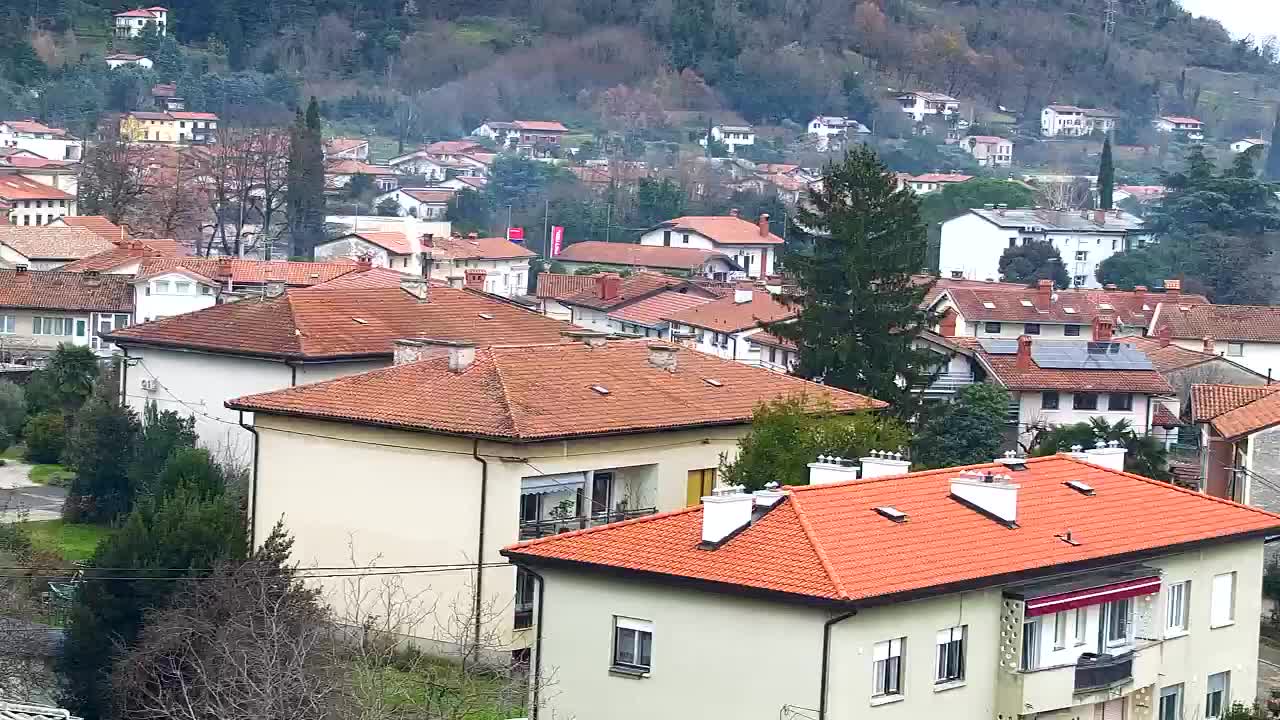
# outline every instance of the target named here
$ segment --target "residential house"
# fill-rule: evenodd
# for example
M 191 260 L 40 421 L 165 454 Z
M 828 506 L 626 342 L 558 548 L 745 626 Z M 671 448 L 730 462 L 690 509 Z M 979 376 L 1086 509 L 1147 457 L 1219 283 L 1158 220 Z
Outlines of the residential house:
M 25 120 L 10 120 L 0 121 L 0 147 L 17 148 L 29 151 L 40 157 L 51 160 L 65 160 L 80 161 L 82 146 L 79 139 L 71 135 L 64 129 L 48 127 L 32 119 Z
M 1119 119 L 1119 114 L 1094 108 L 1085 108 L 1072 105 L 1055 104 L 1044 107 L 1041 114 L 1041 135 L 1045 137 L 1078 137 L 1087 136 L 1095 132 L 1109 133 L 1114 130 Z
M 326 163 L 325 174 L 325 191 L 331 193 L 335 193 L 346 189 L 354 176 L 361 175 L 369 177 L 374 187 L 378 192 L 385 193 L 393 191 L 399 186 L 399 177 L 397 171 L 390 166 L 376 165 L 357 160 L 344 160 Z
M 165 7 L 155 6 L 154 7 L 134 9 L 114 14 L 114 34 L 116 38 L 137 38 L 148 32 L 153 31 L 161 35 L 167 35 L 168 15 L 169 11 Z
M 571 322 L 580 327 L 606 333 L 618 330 L 617 324 L 611 321 L 609 316 L 626 306 L 664 292 L 674 292 L 704 299 L 717 299 L 720 294 L 685 279 L 644 271 L 639 271 L 625 277 L 612 273 L 601 273 L 593 276 L 594 284 L 575 293 L 559 295 L 554 298 L 560 306 L 569 310 Z
M 182 111 L 153 112 L 149 111 L 132 111 L 121 116 L 118 132 L 121 138 L 129 142 L 179 144 L 209 144 L 216 143 L 219 118 L 215 113 Z
M 915 176 L 905 173 L 898 173 L 897 178 L 899 188 L 909 188 L 917 194 L 922 195 L 941 190 L 948 185 L 966 182 L 972 179 L 971 175 L 955 173 L 927 173 Z
M 683 312 L 714 301 L 713 299 L 675 290 L 666 290 L 630 303 L 622 305 L 608 312 L 607 319 L 610 332 L 614 332 L 653 338 L 670 339 L 672 330 L 675 324 L 670 318 Z
M 557 121 L 546 121 L 516 120 L 511 123 L 516 133 L 514 139 L 515 147 L 519 149 L 550 147 L 559 147 L 562 138 L 570 132 L 564 125 Z M 512 138 L 508 134 L 508 145 L 512 143 Z
M 738 211 L 734 208 L 728 216 L 684 216 L 665 221 L 643 232 L 639 240 L 641 246 L 688 247 L 719 251 L 732 258 L 748 278 L 761 279 L 774 273 L 777 251 L 784 240 L 770 231 L 768 214 L 762 214 L 754 223 L 738 216 Z
M 109 249 L 71 262 L 57 269 L 67 272 L 80 272 L 95 271 L 103 274 L 136 275 L 140 271 L 143 261 L 148 258 L 181 257 L 186 256 L 186 251 L 177 241 L 160 239 L 135 240 L 127 238 L 123 240 L 113 240 Z M 107 239 L 108 235 L 97 233 L 102 239 Z
M 466 191 L 483 191 L 488 182 L 486 177 L 460 175 L 446 180 L 437 182 L 433 187 L 435 188 L 451 190 L 455 192 Z
M 389 198 L 395 201 L 401 215 L 406 215 L 425 220 L 442 220 L 446 218 L 449 203 L 455 195 L 455 191 L 433 188 L 399 188 L 374 198 L 375 206 L 380 205 Z
M 69 160 L 51 160 L 36 156 L 28 151 L 9 148 L 0 150 L 0 176 L 15 176 L 57 189 L 73 196 L 77 195 L 80 166 L 78 162 Z
M 125 228 L 112 222 L 106 216 L 86 216 L 66 215 L 56 219 L 48 225 L 56 227 L 62 226 L 69 227 L 77 227 L 89 230 L 105 240 L 112 242 L 124 242 L 130 239 Z M 148 240 L 149 243 L 172 243 L 176 246 L 175 241 L 157 240 Z
M 69 263 L 113 248 L 115 244 L 86 229 L 73 227 L 47 227 L 7 226 L 0 223 L 0 267 L 13 268 L 24 266 L 30 270 L 50 270 L 57 269 Z
M 316 259 L 325 261 L 338 259 L 365 260 L 371 263 L 373 267 L 388 268 L 410 275 L 422 276 L 422 266 L 418 256 L 422 251 L 421 239 L 415 248 L 412 238 L 417 236 L 405 229 L 388 230 L 361 230 L 340 235 L 315 247 L 314 251 Z
M 720 298 L 671 313 L 666 318 L 670 324 L 671 338 L 676 339 L 682 336 L 697 350 L 725 359 L 757 366 L 762 365 L 762 355 L 768 355 L 767 345 L 755 341 L 760 333 L 764 333 L 771 324 L 787 321 L 794 318 L 797 312 L 796 308 L 784 304 L 773 294 L 762 287 L 742 283 L 730 293 Z M 764 342 L 774 341 L 776 348 L 778 342 L 769 336 Z
M 1267 306 L 1214 305 L 1177 302 L 1172 300 L 1159 304 L 1153 322 L 1154 334 L 1169 338 L 1173 344 L 1195 350 L 1201 349 L 1221 355 L 1269 379 L 1280 375 L 1280 307 Z
M 914 122 L 921 123 L 928 117 L 939 117 L 948 118 L 959 113 L 960 105 L 959 100 L 943 93 L 913 91 L 898 95 L 897 100 L 903 112 L 911 116 Z
M 425 233 L 414 241 L 409 229 L 403 230 L 363 231 L 348 233 L 316 247 L 316 258 L 334 258 L 367 259 L 376 267 L 385 267 L 419 277 L 425 276 L 444 282 L 463 282 L 489 293 L 510 297 L 526 294 L 528 289 L 529 262 L 536 254 L 523 246 L 500 237 L 481 238 L 473 234 L 466 237 L 437 237 Z M 424 254 L 430 262 L 428 267 L 423 267 L 422 259 Z
M 1214 496 L 1274 511 L 1280 507 L 1280 413 L 1280 384 L 1246 385 L 1214 383 L 1193 385 L 1191 393 L 1191 417 L 1198 435 L 1200 450 L 1199 482 L 1201 491 Z
M 746 493 L 729 488 L 705 495 L 699 507 L 510 545 L 502 553 L 533 581 L 528 590 L 537 631 L 531 704 L 547 707 L 540 716 L 589 717 L 605 706 L 614 720 L 681 717 L 704 710 L 741 720 L 775 720 L 779 717 L 987 720 L 994 718 L 1219 718 L 1235 701 L 1250 706 L 1258 689 L 1257 648 L 1265 540 L 1280 530 L 1280 517 L 1121 471 L 1124 448 L 1104 448 L 1073 456 L 1003 459 L 981 465 L 902 474 L 877 453 L 854 466 L 821 458 L 810 466 L 810 485 Z M 768 677 L 743 686 L 743 657 L 770 659 Z M 554 673 L 554 689 L 536 683 Z M 298 494 L 312 487 L 300 479 Z
M 866 126 L 851 118 L 839 116 L 816 116 L 807 126 L 807 133 L 816 138 L 818 151 L 825 151 L 831 147 L 834 138 L 836 145 L 842 146 L 851 136 L 871 134 Z
M 1202 122 L 1194 118 L 1179 116 L 1163 116 L 1152 121 L 1153 126 L 1158 132 L 1169 133 L 1174 133 L 1191 141 L 1199 141 L 1204 139 L 1204 126 Z
M 18 175 L 0 174 L 0 199 L 9 206 L 7 217 L 9 224 L 26 226 L 35 225 L 46 225 L 62 216 L 76 214 L 76 196 L 56 187 L 49 185 Z
M 135 66 L 150 70 L 154 64 L 152 60 L 144 56 L 122 52 L 120 53 L 112 53 L 105 56 L 104 61 L 110 69 L 114 69 L 124 66 Z
M 732 273 L 742 272 L 742 267 L 722 250 L 687 246 L 659 246 L 620 242 L 582 241 L 566 246 L 553 260 L 560 263 L 571 272 L 589 268 L 619 271 L 641 269 L 659 273 L 667 273 L 690 277 L 699 277 L 726 281 Z
M 1265 147 L 1267 142 L 1258 138 L 1245 138 L 1231 143 L 1230 148 L 1233 154 L 1241 154 L 1255 147 Z
M 843 414 L 884 407 L 871 398 L 726 361 L 672 344 L 642 340 L 612 340 L 587 332 L 579 341 L 483 346 L 422 336 L 426 328 L 397 346 L 397 366 L 350 377 L 230 400 L 227 408 L 251 414 L 258 445 L 251 514 L 254 539 L 261 540 L 280 516 L 288 516 L 295 557 L 324 566 L 376 557 L 379 564 L 456 565 L 459 571 L 404 577 L 406 591 L 443 611 L 402 632 L 448 642 L 444 624 L 455 607 L 464 616 L 475 606 L 495 608 L 487 629 L 517 653 L 533 643 L 531 580 L 500 560 L 499 549 L 518 540 L 686 507 L 713 490 L 722 456 L 732 457 L 758 403 L 800 395 Z M 361 491 L 352 494 L 347 468 L 361 467 Z
M 513 122 L 487 120 L 470 133 L 473 137 L 481 137 L 493 141 L 501 147 L 505 147 L 519 135 Z
M 1140 204 L 1145 205 L 1160 200 L 1168 192 L 1165 186 L 1158 185 L 1152 186 L 1122 185 L 1114 187 L 1113 202 L 1118 204 L 1131 198 Z
M 543 271 L 537 275 L 537 283 L 534 296 L 538 302 L 537 310 L 542 314 L 555 319 L 568 321 L 572 320 L 572 308 L 562 304 L 559 300 L 596 288 L 598 279 L 593 275 L 562 274 Z
M 94 273 L 72 273 L 57 271 L 34 271 L 21 266 L 13 270 L 0 270 L 0 362 L 24 364 L 39 363 L 62 344 L 89 347 L 101 355 L 110 355 L 111 347 L 99 335 L 131 325 L 134 310 L 133 297 L 128 278 Z
M 1094 288 L 1100 287 L 1096 274 L 1099 265 L 1114 254 L 1144 245 L 1150 236 L 1141 218 L 1120 210 L 1069 211 L 988 206 L 942 223 L 939 268 L 944 277 L 976 279 L 999 278 L 999 261 L 1006 249 L 1033 241 L 1050 242 L 1059 252 L 1074 286 Z
M 140 414 L 145 403 L 155 401 L 160 408 L 194 416 L 201 441 L 211 447 L 225 447 L 243 455 L 249 448 L 248 433 L 238 425 L 239 414 L 222 406 L 225 400 L 246 394 L 270 391 L 391 366 L 395 340 L 428 334 L 445 340 L 480 344 L 557 342 L 568 325 L 472 290 L 429 285 L 420 279 L 402 275 L 395 286 L 384 283 L 383 270 L 372 269 L 376 282 L 363 286 L 356 282 L 364 273 L 347 274 L 333 287 L 321 285 L 212 306 L 188 314 L 156 320 L 112 334 L 112 339 L 133 362 L 121 383 L 128 401 Z
M 970 136 L 963 139 L 960 144 L 963 149 L 974 158 L 978 165 L 982 167 L 1006 167 L 1012 165 L 1013 141 L 993 136 Z
M 352 160 L 367 162 L 369 158 L 369 141 L 361 138 L 339 137 L 328 138 L 324 143 L 323 152 L 325 161 Z
M 755 131 L 749 126 L 725 125 L 715 125 L 710 130 L 710 138 L 726 146 L 729 153 L 736 153 L 738 147 L 755 145 Z M 707 138 L 703 137 L 699 142 L 704 148 L 707 143 Z
M 172 83 L 159 83 L 154 85 L 151 90 L 151 96 L 155 109 L 164 112 L 181 111 L 185 110 L 185 99 L 177 95 L 177 85 Z
M 799 350 L 797 345 L 792 341 L 769 332 L 761 331 L 750 335 L 748 339 L 748 357 L 753 359 L 746 363 L 777 372 L 790 373 L 795 370 L 799 362 Z M 752 345 L 758 346 L 758 351 L 750 347 Z

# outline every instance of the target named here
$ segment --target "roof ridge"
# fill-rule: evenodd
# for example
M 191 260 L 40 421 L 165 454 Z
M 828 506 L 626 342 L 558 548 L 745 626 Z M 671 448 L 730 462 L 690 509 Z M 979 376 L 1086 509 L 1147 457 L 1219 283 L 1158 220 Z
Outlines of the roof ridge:
M 599 532 L 612 530 L 632 525 L 659 520 L 674 516 L 702 511 L 702 504 L 698 505 L 661 512 L 611 523 L 589 527 L 564 533 L 560 533 L 532 539 L 521 541 L 511 547 L 513 550 L 525 548 Z
M 493 371 L 497 382 L 497 400 L 504 414 L 509 420 L 513 434 L 517 438 L 526 437 L 522 431 L 521 424 L 514 411 L 508 397 L 507 382 L 502 373 L 498 359 L 499 354 L 492 352 L 492 348 L 488 348 L 482 351 L 488 358 L 493 367 Z M 471 367 L 475 367 L 474 360 Z
M 796 501 L 796 495 L 789 494 L 793 510 L 809 545 L 818 558 L 823 569 L 839 597 L 844 600 L 851 600 L 850 595 L 844 585 L 838 577 L 824 549 L 817 541 L 811 524 L 800 503 Z

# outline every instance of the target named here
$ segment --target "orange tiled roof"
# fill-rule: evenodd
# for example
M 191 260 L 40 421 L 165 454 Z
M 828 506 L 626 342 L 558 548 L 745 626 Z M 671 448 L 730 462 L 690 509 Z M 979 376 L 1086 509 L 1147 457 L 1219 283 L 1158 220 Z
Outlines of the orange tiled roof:
M 1280 384 L 1266 385 L 1198 384 L 1193 384 L 1191 398 L 1192 420 L 1196 422 L 1205 422 L 1274 393 L 1280 390 Z
M 1024 391 L 1053 390 L 1073 392 L 1129 392 L 1149 394 L 1163 394 L 1172 392 L 1172 388 L 1162 375 L 1155 370 L 1116 370 L 1040 368 L 1032 358 L 1030 369 L 1018 369 L 1016 354 L 994 354 L 986 352 L 976 338 L 965 337 L 948 337 L 947 341 L 973 352 L 998 382 L 1011 390 Z
M 264 284 L 270 282 L 282 282 L 289 286 L 306 287 L 326 282 L 357 269 L 356 263 L 349 261 L 310 262 L 249 260 L 234 258 L 206 257 L 168 257 L 145 259 L 139 272 L 139 276 L 152 276 L 159 273 L 183 268 L 204 277 L 217 280 L 229 274 L 233 284 Z
M 1271 306 L 1220 305 L 1176 303 L 1168 302 L 1162 307 L 1158 322 L 1158 330 L 1167 328 L 1171 338 L 1200 340 L 1206 337 L 1211 337 L 1217 340 L 1266 342 L 1280 343 L 1280 307 Z
M 171 241 L 149 241 L 145 243 L 138 241 L 132 241 L 118 245 L 106 251 L 77 260 L 58 269 L 68 272 L 83 272 L 90 271 L 105 272 L 130 262 L 147 258 L 181 256 L 177 243 Z
M 422 149 L 427 155 L 452 154 L 459 154 L 473 150 L 483 150 L 483 146 L 477 142 L 466 140 L 455 140 L 451 141 L 439 141 L 431 144 Z
M 16 226 L 0 223 L 0 243 L 10 247 L 28 259 L 61 260 L 75 260 L 114 248 L 113 243 L 84 228 L 52 226 Z
M 664 323 L 665 319 L 676 313 L 713 301 L 708 298 L 671 291 L 664 291 L 619 308 L 608 313 L 609 318 L 628 323 L 634 323 L 652 327 Z
M 277 298 L 244 300 L 127 328 L 112 334 L 120 342 L 209 350 L 225 353 L 279 358 L 328 359 L 351 357 L 391 357 L 396 338 L 429 337 L 488 345 L 500 342 L 555 342 L 569 325 L 473 291 L 434 286 L 429 289 L 429 301 L 423 302 L 398 287 L 378 287 L 362 289 L 320 287 L 292 290 Z
M 1152 362 L 1158 372 L 1166 373 L 1212 361 L 1232 362 L 1228 358 L 1212 353 L 1184 348 L 1174 344 L 1164 344 L 1159 338 L 1149 337 L 1119 337 L 1117 341 L 1131 344 L 1143 351 Z M 1240 365 L 1241 371 L 1252 372 Z
M 908 181 L 938 183 L 955 183 L 964 182 L 973 178 L 973 176 L 963 174 L 947 173 L 927 173 L 908 178 Z
M 87 229 L 112 242 L 127 240 L 128 236 L 122 227 L 112 222 L 105 216 L 64 216 L 58 219 L 60 223 L 70 227 L 79 227 Z
M 710 356 L 690 349 L 667 345 L 676 355 L 677 369 L 673 372 L 649 364 L 650 341 L 611 341 L 599 348 L 575 342 L 535 345 L 501 345 L 477 350 L 474 362 L 462 372 L 450 372 L 447 358 L 440 357 L 320 383 L 228 400 L 228 408 L 512 441 L 532 441 L 748 423 L 758 402 L 804 393 L 816 405 L 823 398 L 839 413 L 883 407 L 885 403 L 860 395 Z
M 440 190 L 420 188 L 400 188 L 400 192 L 420 202 L 427 203 L 438 203 L 447 204 L 454 196 L 454 191 L 446 189 Z
M 340 237 L 344 238 L 357 237 L 386 250 L 393 254 L 402 255 L 412 254 L 413 250 L 408 237 L 403 231 L 395 230 L 393 231 L 362 231 L 350 233 Z
M 12 120 L 0 121 L 0 123 L 8 126 L 16 132 L 20 132 L 36 134 L 51 134 L 59 136 L 66 136 L 68 132 L 64 129 L 52 128 L 32 119 L 27 120 Z
M 1172 428 L 1183 425 L 1179 418 L 1163 403 L 1159 402 L 1153 403 L 1152 421 L 1152 425 L 1156 427 Z
M 654 229 L 669 228 L 676 230 L 689 229 L 705 236 L 719 244 L 740 245 L 775 245 L 783 243 L 783 239 L 775 234 L 761 235 L 757 223 L 739 217 L 729 216 L 682 216 L 660 224 Z
M 956 281 L 938 280 L 930 294 L 936 300 L 944 289 L 968 322 L 1010 322 L 1090 324 L 1096 316 L 1110 316 L 1125 325 L 1145 328 L 1149 326 L 1158 304 L 1164 302 L 1167 313 L 1171 299 L 1165 292 L 1081 289 L 1053 290 L 1047 302 L 1037 289 L 1010 283 L 984 283 L 977 281 Z M 1208 303 L 1202 295 L 1180 294 L 1172 299 L 1184 305 Z
M 1262 431 L 1280 424 L 1280 396 L 1273 392 L 1244 405 L 1223 413 L 1212 419 L 1210 423 L 1214 430 L 1224 438 L 1234 439 Z
M 593 241 L 582 241 L 566 246 L 555 259 L 563 261 L 612 265 L 629 265 L 687 271 L 700 267 L 712 258 L 723 258 L 733 269 L 741 269 L 733 259 L 720 251 L 685 247 L 649 246 L 632 243 Z
M 107 275 L 91 278 L 83 274 L 54 271 L 30 271 L 0 270 L 0 307 L 46 310 L 115 312 L 122 313 L 132 312 L 134 308 L 134 293 L 127 276 Z
M 673 322 L 720 332 L 735 332 L 765 325 L 794 317 L 798 310 L 782 304 L 772 293 L 760 288 L 752 290 L 752 298 L 749 302 L 741 303 L 736 302 L 734 292 L 716 300 L 673 313 L 667 317 Z
M 849 482 L 791 488 L 782 503 L 713 551 L 700 549 L 702 506 L 520 543 L 506 548 L 502 554 L 522 561 L 629 572 L 659 580 L 681 579 L 724 591 L 756 590 L 784 599 L 818 599 L 839 603 L 879 604 L 963 588 L 996 585 L 1013 576 L 1032 577 L 1066 572 L 1115 557 L 1147 553 L 1227 538 L 1261 538 L 1280 529 L 1280 516 L 1136 475 L 1115 471 L 1060 455 L 1028 460 L 1025 471 L 1012 473 L 1019 487 L 1017 527 L 1011 529 L 950 498 L 950 481 L 962 468 L 1007 472 L 996 463 Z M 891 522 L 874 511 L 888 505 L 908 515 L 906 523 Z M 1069 480 L 1084 481 L 1096 490 L 1088 497 L 1064 485 Z M 1066 544 L 1056 537 L 1069 527 L 1077 544 Z
M 719 295 L 684 279 L 646 271 L 640 271 L 621 279 L 618 295 L 608 300 L 601 299 L 598 284 L 594 284 L 575 294 L 556 298 L 563 303 L 603 310 L 610 310 L 649 296 L 667 289 L 671 289 L 702 297 L 713 298 Z
M 325 152 L 332 154 L 338 154 L 357 149 L 363 145 L 368 145 L 368 140 L 359 138 L 339 137 L 334 137 L 325 141 Z
M 75 196 L 54 187 L 40 183 L 18 175 L 0 176 L 0 198 L 9 201 L 32 199 L 46 200 L 50 199 L 75 201 Z
M 401 281 L 409 277 L 404 273 L 384 267 L 374 267 L 367 270 L 356 270 L 314 287 L 328 289 L 358 289 L 381 288 L 397 288 L 401 286 Z M 447 283 L 431 280 L 431 286 L 447 287 Z
M 586 275 L 577 275 L 543 272 L 538 274 L 535 296 L 539 298 L 545 298 L 558 299 L 576 294 L 596 287 L 596 280 L 594 276 Z
M 747 337 L 749 342 L 789 350 L 798 350 L 796 343 L 790 339 L 782 338 L 774 334 L 761 331 L 763 332 L 754 333 Z
M 328 165 L 325 170 L 325 175 L 350 175 L 363 174 L 373 176 L 387 176 L 397 174 L 392 167 L 374 165 L 364 161 L 352 159 L 341 159 Z
M 490 260 L 503 259 L 518 259 L 535 257 L 536 254 L 522 245 L 510 241 L 502 237 L 484 237 L 480 238 L 462 237 L 431 238 L 431 247 L 435 248 L 434 259 L 455 260 L 480 259 Z
M 539 121 L 517 120 L 511 123 L 517 129 L 534 131 L 567 133 L 568 129 L 564 125 L 557 121 Z

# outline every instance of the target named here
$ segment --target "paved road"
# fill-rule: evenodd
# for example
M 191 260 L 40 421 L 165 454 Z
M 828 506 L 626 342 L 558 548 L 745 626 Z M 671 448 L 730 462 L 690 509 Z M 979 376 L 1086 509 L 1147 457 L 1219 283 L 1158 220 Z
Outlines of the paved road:
M 1280 689 L 1280 647 L 1264 638 L 1260 643 L 1260 659 L 1258 671 L 1258 699 L 1264 701 L 1269 698 L 1271 689 Z
M 18 509 L 26 509 L 29 520 L 47 520 L 60 518 L 61 508 L 67 493 L 65 488 L 37 485 L 29 481 L 28 476 L 31 465 L 11 460 L 6 465 L 0 468 L 0 510 L 0 521 L 15 518 Z

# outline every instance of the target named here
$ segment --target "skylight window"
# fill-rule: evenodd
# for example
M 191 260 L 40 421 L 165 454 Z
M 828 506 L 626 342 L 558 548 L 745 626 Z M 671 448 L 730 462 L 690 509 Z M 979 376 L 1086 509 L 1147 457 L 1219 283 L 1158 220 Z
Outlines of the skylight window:
M 995 309 L 995 306 L 996 307 L 994 303 L 989 301 L 985 301 L 984 300 L 983 305 L 986 309 Z
M 603 396 L 607 396 L 611 394 L 610 390 L 604 386 L 598 385 L 592 385 L 591 390 Z
M 369 323 L 365 319 L 357 317 L 352 317 L 352 320 L 358 324 L 366 325 Z
M 1029 300 L 1027 299 L 1023 299 L 1020 301 L 1022 306 L 1027 307 L 1033 307 L 1033 303 Z
M 907 515 L 901 511 L 891 506 L 882 506 L 874 508 L 876 513 L 896 523 L 904 523 L 907 519 Z
M 723 382 L 717 379 L 711 378 L 703 378 L 704 382 L 714 387 L 723 387 Z
M 479 318 L 486 320 L 491 320 L 495 317 L 491 314 L 487 313 L 479 313 Z
M 1091 496 L 1095 494 L 1094 488 L 1090 485 L 1081 481 L 1073 480 L 1063 483 L 1068 487 L 1084 495 Z
M 1076 312 L 1075 308 L 1071 307 L 1064 307 L 1063 309 L 1066 314 L 1075 314 Z
M 1141 307 L 1144 312 L 1149 310 L 1150 312 L 1151 308 L 1149 305 L 1145 304 Z

